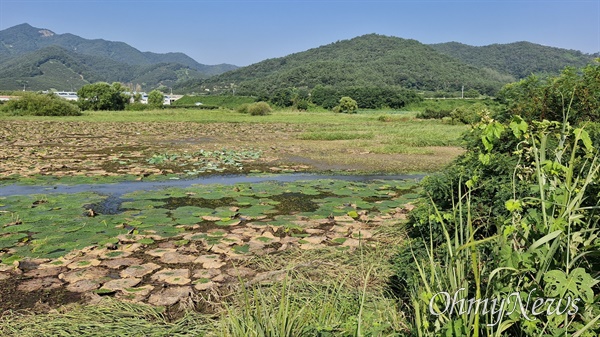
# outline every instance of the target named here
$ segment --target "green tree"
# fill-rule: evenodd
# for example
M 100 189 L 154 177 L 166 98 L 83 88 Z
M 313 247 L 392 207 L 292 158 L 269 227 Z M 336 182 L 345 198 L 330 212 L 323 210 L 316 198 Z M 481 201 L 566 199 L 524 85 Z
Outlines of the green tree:
M 597 59 L 596 63 L 587 66 L 580 70 L 570 67 L 565 68 L 560 75 L 543 80 L 533 75 L 518 82 L 506 85 L 498 94 L 499 101 L 508 107 L 501 119 L 510 120 L 512 115 L 518 115 L 529 121 L 546 119 L 558 121 L 562 120 L 568 111 L 568 121 L 573 125 L 585 121 L 597 121 L 600 116 L 600 64 Z
M 357 102 L 353 99 L 349 97 L 345 96 L 340 99 L 339 106 L 339 112 L 346 113 L 356 113 L 358 109 L 358 107 Z
M 163 93 L 157 90 L 152 90 L 148 95 L 148 104 L 152 106 L 157 108 L 162 107 L 164 101 L 164 97 Z
M 476 89 L 470 89 L 464 92 L 464 98 L 479 98 L 480 94 Z
M 85 85 L 77 92 L 79 99 L 78 104 L 82 110 L 124 110 L 126 104 L 128 100 L 127 95 L 124 95 L 120 83 L 113 83 L 113 85 L 103 82 L 97 82 L 97 83 Z

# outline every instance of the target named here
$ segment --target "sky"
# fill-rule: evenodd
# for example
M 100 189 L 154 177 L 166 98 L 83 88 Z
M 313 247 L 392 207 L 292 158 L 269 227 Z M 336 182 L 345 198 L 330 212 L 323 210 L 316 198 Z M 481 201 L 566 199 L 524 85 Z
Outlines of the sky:
M 498 1 L 484 0 L 456 1 L 448 0 L 426 1 L 391 0 L 385 1 L 312 1 L 308 0 L 218 1 L 188 0 L 179 1 L 151 0 L 106 0 L 102 1 L 78 0 L 0 0 L 0 30 L 24 23 L 40 28 L 48 29 L 58 34 L 70 33 L 89 39 L 101 39 L 124 42 L 142 51 L 164 52 L 183 52 L 203 64 L 227 63 L 242 66 L 370 33 L 414 39 L 427 44 L 455 41 L 475 46 L 522 41 L 592 53 L 600 52 L 600 0 L 573 0 L 551 1 L 532 0 Z

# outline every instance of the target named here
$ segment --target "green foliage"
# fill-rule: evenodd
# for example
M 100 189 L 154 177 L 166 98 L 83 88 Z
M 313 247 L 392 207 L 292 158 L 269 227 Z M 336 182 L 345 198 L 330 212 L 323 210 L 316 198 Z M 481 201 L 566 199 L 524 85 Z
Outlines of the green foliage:
M 451 330 L 460 324 L 459 335 L 504 333 L 508 335 L 539 336 L 545 332 L 551 335 L 582 334 L 585 329 L 590 336 L 597 334 L 598 326 L 593 324 L 600 316 L 600 307 L 593 299 L 600 290 L 594 276 L 599 264 L 597 255 L 600 218 L 597 211 L 600 199 L 596 182 L 600 176 L 600 163 L 591 138 L 585 130 L 561 123 L 545 121 L 528 123 L 517 116 L 510 123 L 502 124 L 488 118 L 475 127 L 468 153 L 443 173 L 425 181 L 424 188 L 432 203 L 417 210 L 413 215 L 413 237 L 425 237 L 426 254 L 414 255 L 419 277 L 407 278 L 408 273 L 399 266 L 404 281 L 402 289 L 411 289 L 416 328 L 422 336 Z M 438 291 L 458 292 L 460 298 L 506 298 L 515 292 L 528 296 L 566 301 L 568 297 L 579 298 L 579 312 L 575 314 L 537 316 L 535 321 L 530 321 L 519 312 L 494 317 L 486 314 L 470 315 L 436 316 L 434 324 L 424 322 L 429 317 L 424 310 Z M 399 255 L 397 263 L 405 263 L 406 259 Z M 448 303 L 436 303 L 442 307 Z
M 361 109 L 379 109 L 383 108 L 400 109 L 412 103 L 417 103 L 423 99 L 413 91 L 397 87 L 352 87 L 341 89 L 335 89 L 331 87 L 316 86 L 311 92 L 311 98 L 312 102 L 325 108 L 331 109 L 337 105 L 340 98 L 346 96 L 354 98 Z
M 11 100 L 2 105 L 0 109 L 7 114 L 23 116 L 29 115 L 36 116 L 77 116 L 81 115 L 79 108 L 75 105 L 53 94 L 23 93 L 19 99 Z
M 451 110 L 447 110 L 441 109 L 437 110 L 432 108 L 426 108 L 424 112 L 419 112 L 416 116 L 416 118 L 425 119 L 441 119 L 445 117 L 450 117 L 450 115 L 452 111 Z
M 24 24 L 0 31 L 0 40 L 4 43 L 0 48 L 0 87 L 10 89 L 23 89 L 23 83 L 31 90 L 47 90 L 51 88 L 70 90 L 79 88 L 86 84 L 99 81 L 131 83 L 143 83 L 149 89 L 157 86 L 161 83 L 171 86 L 177 82 L 203 78 L 222 73 L 237 67 L 225 64 L 212 66 L 200 64 L 185 54 L 179 53 L 158 54 L 149 52 L 142 52 L 122 42 L 115 42 L 98 39 L 89 40 L 70 34 L 55 34 L 51 36 L 43 36 L 39 33 L 40 29 Z
M 336 112 L 347 113 L 356 113 L 358 109 L 358 106 L 356 101 L 349 97 L 345 97 L 340 98 L 339 105 L 335 108 L 338 108 Z
M 124 89 L 120 83 L 114 83 L 111 85 L 104 82 L 99 82 L 92 84 L 84 85 L 77 93 L 79 99 L 78 104 L 82 110 L 111 110 L 113 111 L 124 110 L 128 99 L 128 97 L 122 93 Z
M 569 123 L 573 115 L 586 116 L 584 107 L 592 107 L 597 84 L 587 82 L 598 72 L 597 66 L 588 66 L 578 75 L 569 68 L 558 77 L 544 81 L 531 77 L 504 89 L 503 97 L 513 115 L 503 115 L 503 123 L 493 119 L 487 114 L 465 137 L 467 152 L 441 173 L 433 175 L 423 181 L 423 188 L 429 201 L 411 213 L 413 253 L 414 265 L 419 271 L 418 277 L 406 269 L 407 255 L 405 251 L 396 258 L 398 273 L 396 278 L 399 291 L 410 292 L 414 311 L 415 329 L 422 336 L 444 333 L 448 335 L 484 335 L 529 336 L 552 335 L 596 336 L 599 332 L 600 306 L 595 299 L 600 291 L 598 280 L 600 236 L 599 194 L 600 162 L 597 148 L 599 131 L 595 123 L 578 127 Z M 455 292 L 462 298 L 507 298 L 515 293 L 532 302 L 537 298 L 562 300 L 561 313 L 567 300 L 578 299 L 576 313 L 554 314 L 556 303 L 546 302 L 542 308 L 543 314 L 530 320 L 519 311 L 494 317 L 488 314 L 436 315 L 433 323 L 425 308 L 438 291 Z M 563 122 L 538 120 L 547 116 L 563 118 Z M 518 117 L 517 112 L 525 113 L 526 118 Z M 433 302 L 441 307 L 447 303 Z
M 297 109 L 301 111 L 306 111 L 309 109 L 310 105 L 309 100 L 305 99 L 301 99 L 297 102 L 296 107 Z
M 311 91 L 311 98 L 312 102 L 327 109 L 331 109 L 335 107 L 338 103 L 340 96 L 337 90 L 330 86 L 326 86 L 318 85 Z
M 272 110 L 268 103 L 264 102 L 257 102 L 248 105 L 247 110 L 248 113 L 253 116 L 263 116 L 268 115 L 270 114 Z
M 507 110 L 498 117 L 509 121 L 512 115 L 520 115 L 527 121 L 547 119 L 552 120 L 562 120 L 566 118 L 570 123 L 574 124 L 584 121 L 594 121 L 599 119 L 600 103 L 600 63 L 596 62 L 587 66 L 580 71 L 569 67 L 565 68 L 560 75 L 543 80 L 536 76 L 530 76 L 516 83 L 509 84 L 502 88 L 498 95 L 498 99 L 507 106 Z
M 149 105 L 155 108 L 163 107 L 164 97 L 163 93 L 157 90 L 152 90 L 148 95 L 148 105 Z
M 248 109 L 250 105 L 250 103 L 245 103 L 240 105 L 236 108 L 236 112 L 244 114 L 248 114 L 249 113 Z
M 591 55 L 577 51 L 539 45 L 528 42 L 518 42 L 506 44 L 495 44 L 479 47 L 471 46 L 455 42 L 429 45 L 440 52 L 460 60 L 471 65 L 482 68 L 487 68 L 495 73 L 512 75 L 514 79 L 521 79 L 534 74 L 557 74 L 566 66 L 583 67 L 594 59 Z
M 332 86 L 336 89 L 355 87 L 382 88 L 391 87 L 400 87 L 410 89 L 429 90 L 460 91 L 462 85 L 486 94 L 493 94 L 504 84 L 514 80 L 512 77 L 491 72 L 468 65 L 452 57 L 444 55 L 417 41 L 379 35 L 371 34 L 348 40 L 341 41 L 284 57 L 267 60 L 198 82 L 184 84 L 177 86 L 200 92 L 205 89 L 225 91 L 231 90 L 230 83 L 236 83 L 236 92 L 243 94 L 256 94 L 265 93 L 270 97 L 280 88 L 303 88 L 312 89 L 318 86 Z M 353 96 L 362 108 L 360 100 L 351 93 L 342 96 Z
M 474 89 L 470 89 L 466 91 L 465 90 L 463 98 L 476 98 L 480 97 L 480 93 L 476 90 Z
M 282 88 L 276 89 L 273 93 L 269 95 L 269 101 L 273 104 L 280 107 L 292 107 L 297 108 L 300 101 L 307 101 L 309 98 L 309 91 L 305 89 L 300 89 L 293 87 L 288 88 Z
M 479 121 L 481 117 L 486 111 L 486 107 L 481 104 L 474 105 L 467 107 L 458 107 L 453 110 L 450 114 L 450 116 L 454 122 L 457 122 L 465 124 L 473 124 Z

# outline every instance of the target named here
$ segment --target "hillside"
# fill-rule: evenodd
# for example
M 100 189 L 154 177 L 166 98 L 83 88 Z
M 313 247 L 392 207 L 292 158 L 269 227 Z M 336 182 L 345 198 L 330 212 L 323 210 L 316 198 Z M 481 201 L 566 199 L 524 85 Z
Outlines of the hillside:
M 528 42 L 518 42 L 506 44 L 495 44 L 479 47 L 471 46 L 456 42 L 448 42 L 450 43 L 433 44 L 429 46 L 440 52 L 476 67 L 491 69 L 498 72 L 512 75 L 518 79 L 526 77 L 532 74 L 557 74 L 566 66 L 581 68 L 593 60 L 594 56 L 577 51 L 545 46 Z
M 180 64 L 172 63 L 162 63 L 143 66 L 135 66 L 122 63 L 103 57 L 82 55 L 69 51 L 57 46 L 49 46 L 37 51 L 16 58 L 12 58 L 0 63 L 0 89 L 7 90 L 22 89 L 24 85 L 28 90 L 43 90 L 47 89 L 70 90 L 75 90 L 83 85 L 100 81 L 130 83 L 139 84 L 146 90 L 160 85 L 171 86 L 178 82 L 207 76 L 196 70 Z
M 174 53 L 160 54 L 140 51 L 122 42 L 115 42 L 98 39 L 94 40 L 85 39 L 72 34 L 55 34 L 51 30 L 35 28 L 27 24 L 23 24 L 0 31 L 0 89 L 17 89 L 25 84 L 31 90 L 41 90 L 51 88 L 67 89 L 70 87 L 77 88 L 86 83 L 97 81 L 133 83 L 141 84 L 145 91 L 160 85 L 171 86 L 180 81 L 203 78 L 219 74 L 238 67 L 226 64 L 216 65 L 203 65 L 182 53 Z
M 189 91 L 200 91 L 206 88 L 213 90 L 226 87 L 233 83 L 240 94 L 271 92 L 277 88 L 288 87 L 304 87 L 311 88 L 319 85 L 340 87 L 363 86 L 398 86 L 429 91 L 442 90 L 447 91 L 460 90 L 463 85 L 468 89 L 475 89 L 483 93 L 493 93 L 505 83 L 514 80 L 513 76 L 504 75 L 492 70 L 483 70 L 442 54 L 430 47 L 413 40 L 371 34 L 338 42 L 279 58 L 270 59 L 245 67 L 202 81 L 192 81 L 175 86 L 180 90 Z

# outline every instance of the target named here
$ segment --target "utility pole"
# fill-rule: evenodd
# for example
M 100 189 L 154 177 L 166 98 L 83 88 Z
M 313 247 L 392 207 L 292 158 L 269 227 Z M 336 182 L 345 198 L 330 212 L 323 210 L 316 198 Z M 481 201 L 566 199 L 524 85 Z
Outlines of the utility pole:
M 461 91 L 461 99 L 464 99 L 464 86 L 463 84 Z

